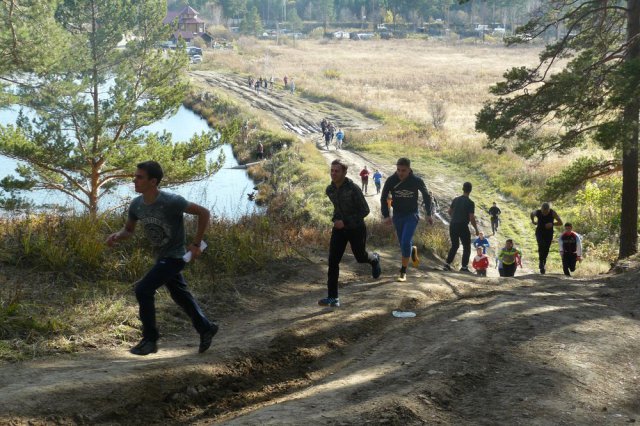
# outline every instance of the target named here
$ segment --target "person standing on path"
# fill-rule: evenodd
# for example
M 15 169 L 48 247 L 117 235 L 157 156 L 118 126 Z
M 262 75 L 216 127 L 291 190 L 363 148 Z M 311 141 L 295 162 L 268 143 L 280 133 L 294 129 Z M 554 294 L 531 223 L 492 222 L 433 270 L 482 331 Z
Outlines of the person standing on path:
M 498 229 L 500 220 L 499 217 L 501 213 L 501 210 L 497 207 L 496 202 L 493 202 L 493 204 L 491 208 L 489 208 L 488 212 L 490 216 L 491 222 L 492 232 L 492 236 L 493 234 L 494 236 Z
M 582 260 L 582 244 L 580 235 L 573 231 L 572 223 L 566 223 L 564 226 L 565 231 L 561 235 L 558 240 L 559 244 L 560 255 L 562 260 L 563 271 L 566 276 L 571 276 L 571 272 L 574 272 L 576 267 L 576 263 Z
M 370 173 L 365 165 L 363 169 L 360 171 L 359 175 L 361 179 L 362 190 L 366 196 L 368 189 L 368 180 Z
M 352 251 L 358 263 L 370 263 L 372 270 L 372 276 L 375 280 L 381 276 L 380 256 L 376 253 L 367 253 L 366 248 L 366 242 L 367 232 L 364 218 L 369 214 L 370 210 L 362 192 L 352 180 L 346 177 L 348 166 L 337 159 L 332 162 L 330 171 L 331 183 L 326 189 L 326 194 L 334 206 L 334 210 L 332 218 L 333 225 L 330 242 L 328 266 L 328 297 L 318 301 L 319 306 L 340 307 L 338 291 L 339 266 L 348 242 L 351 246 Z
M 554 226 L 562 226 L 563 223 L 557 212 L 552 209 L 551 208 L 549 203 L 546 202 L 541 205 L 541 208 L 532 212 L 530 216 L 532 224 L 536 226 L 535 234 L 538 247 L 539 265 L 540 274 L 546 274 L 546 263 L 552 241 L 554 234 Z
M 385 224 L 394 224 L 401 250 L 401 266 L 398 281 L 402 282 L 406 281 L 407 269 L 411 258 L 414 267 L 418 267 L 419 261 L 417 248 L 413 243 L 413 237 L 419 221 L 419 211 L 418 207 L 419 193 L 421 193 L 426 214 L 426 219 L 429 224 L 433 224 L 431 198 L 423 180 L 413 174 L 409 158 L 399 158 L 396 164 L 396 172 L 386 180 L 380 198 L 382 214 Z M 392 195 L 393 217 L 390 217 L 390 208 L 388 202 L 388 194 Z
M 295 90 L 295 83 L 293 78 L 291 78 L 290 85 L 290 93 L 293 94 L 294 94 Z
M 137 197 L 131 202 L 126 223 L 120 231 L 109 235 L 105 243 L 110 247 L 121 241 L 133 236 L 138 220 L 143 224 L 145 233 L 151 244 L 156 249 L 157 259 L 155 264 L 135 286 L 135 292 L 139 305 L 139 313 L 142 324 L 143 339 L 129 351 L 136 355 L 146 355 L 157 352 L 157 341 L 160 335 L 156 325 L 155 300 L 156 290 L 162 286 L 166 286 L 172 298 L 190 318 L 193 325 L 200 335 L 199 353 L 205 352 L 210 346 L 213 338 L 219 327 L 208 320 L 188 289 L 182 273 L 185 263 L 182 257 L 186 254 L 185 245 L 184 213 L 197 216 L 197 231 L 188 249 L 193 260 L 201 254 L 200 247 L 204 233 L 209 223 L 210 214 L 208 210 L 175 194 L 159 190 L 158 186 L 163 176 L 163 171 L 159 163 L 152 161 L 138 163 L 134 179 L 135 191 L 141 195 Z
M 285 75 L 283 79 L 284 87 L 285 91 L 288 87 L 288 77 Z
M 381 188 L 381 180 L 383 176 L 381 172 L 377 169 L 376 169 L 373 175 L 373 178 L 377 193 L 378 194 L 380 194 Z
M 444 268 L 446 270 L 451 270 L 451 264 L 461 243 L 463 248 L 463 252 L 460 271 L 469 272 L 468 266 L 471 249 L 471 237 L 468 224 L 471 223 L 475 231 L 477 237 L 479 233 L 474 214 L 475 210 L 475 204 L 469 197 L 472 187 L 470 182 L 463 183 L 463 195 L 454 198 L 448 210 L 451 220 L 449 231 L 452 246 L 449 251 Z

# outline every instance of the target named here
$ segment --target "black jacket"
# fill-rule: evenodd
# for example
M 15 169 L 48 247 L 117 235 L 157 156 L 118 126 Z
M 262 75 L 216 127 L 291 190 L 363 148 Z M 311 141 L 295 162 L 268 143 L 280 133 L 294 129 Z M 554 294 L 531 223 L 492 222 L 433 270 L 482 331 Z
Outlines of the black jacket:
M 326 194 L 334 206 L 334 212 L 332 217 L 332 221 L 341 220 L 345 223 L 345 228 L 350 229 L 356 228 L 364 225 L 364 219 L 370 212 L 368 204 L 359 186 L 355 184 L 350 178 L 346 178 L 342 185 L 338 187 L 332 182 L 326 189 Z
M 429 193 L 423 180 L 412 173 L 402 182 L 395 172 L 391 177 L 387 179 L 381 193 L 381 208 L 383 217 L 389 217 L 389 208 L 387 202 L 388 194 L 391 192 L 394 214 L 403 214 L 418 213 L 418 193 L 421 192 L 427 217 L 432 215 L 432 201 Z

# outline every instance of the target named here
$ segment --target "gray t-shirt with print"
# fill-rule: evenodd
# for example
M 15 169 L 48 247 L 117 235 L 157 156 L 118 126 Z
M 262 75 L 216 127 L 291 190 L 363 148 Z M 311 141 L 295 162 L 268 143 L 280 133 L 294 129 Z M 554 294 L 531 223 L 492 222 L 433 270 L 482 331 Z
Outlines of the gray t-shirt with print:
M 152 204 L 145 204 L 142 196 L 136 197 L 131 203 L 128 214 L 129 219 L 139 221 L 143 226 L 145 234 L 149 240 L 158 258 L 182 258 L 186 251 L 185 246 L 185 235 L 183 214 L 189 202 L 183 197 L 178 195 L 160 191 L 158 196 Z

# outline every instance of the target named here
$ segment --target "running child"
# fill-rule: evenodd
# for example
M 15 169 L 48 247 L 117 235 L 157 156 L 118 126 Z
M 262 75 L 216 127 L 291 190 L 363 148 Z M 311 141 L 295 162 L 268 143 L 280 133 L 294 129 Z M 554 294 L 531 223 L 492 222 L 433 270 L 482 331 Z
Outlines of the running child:
M 477 253 L 472 262 L 472 265 L 476 272 L 478 276 L 487 276 L 487 270 L 489 266 L 489 259 L 487 255 L 483 251 L 483 247 L 479 246 L 476 249 Z
M 517 266 L 522 266 L 521 261 L 521 254 L 519 250 L 514 247 L 512 239 L 507 239 L 505 243 L 505 247 L 500 250 L 497 257 L 499 262 L 498 269 L 501 277 L 514 277 Z

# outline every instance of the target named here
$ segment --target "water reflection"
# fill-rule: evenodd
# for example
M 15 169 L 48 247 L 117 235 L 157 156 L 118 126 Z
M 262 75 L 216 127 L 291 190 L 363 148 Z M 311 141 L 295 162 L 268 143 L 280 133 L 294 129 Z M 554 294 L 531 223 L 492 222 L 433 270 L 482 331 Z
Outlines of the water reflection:
M 231 169 L 238 164 L 233 155 L 230 145 L 224 145 L 208 155 L 208 158 L 217 158 L 221 150 L 225 156 L 225 162 L 223 168 L 212 177 L 206 180 L 172 187 L 167 190 L 178 193 L 189 200 L 211 209 L 214 214 L 235 220 L 242 215 L 254 212 L 257 208 L 254 203 L 250 201 L 247 195 L 253 191 L 254 184 L 243 169 Z M 153 132 L 159 132 L 166 131 L 171 133 L 175 141 L 187 141 L 192 135 L 211 130 L 206 121 L 189 110 L 181 106 L 177 113 L 171 117 L 148 126 L 146 130 Z M 58 192 L 41 190 L 30 193 L 28 199 L 41 204 L 54 199 L 59 204 L 70 208 L 79 209 L 79 204 Z M 132 185 L 123 185 L 112 194 L 101 201 L 100 209 L 112 208 L 123 204 L 136 195 Z M 17 162 L 4 156 L 0 156 L 0 179 L 14 173 Z M 18 108 L 0 109 L 0 124 L 5 125 L 15 123 L 18 113 Z

